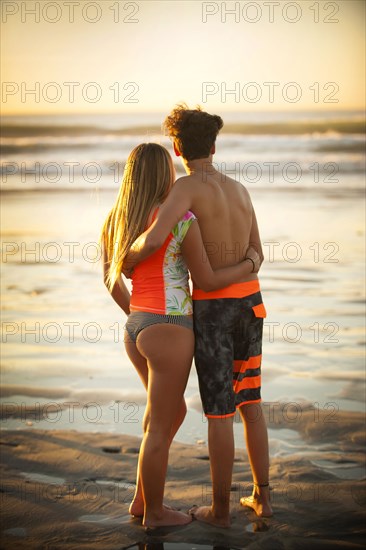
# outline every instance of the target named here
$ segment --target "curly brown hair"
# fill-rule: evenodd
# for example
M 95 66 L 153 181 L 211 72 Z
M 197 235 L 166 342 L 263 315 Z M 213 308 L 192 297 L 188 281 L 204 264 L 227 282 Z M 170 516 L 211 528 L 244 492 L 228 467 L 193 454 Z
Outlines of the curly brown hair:
M 172 111 L 164 121 L 163 126 L 169 136 L 173 138 L 177 148 L 182 157 L 187 160 L 192 160 L 206 158 L 210 155 L 211 149 L 215 142 L 217 136 L 223 125 L 223 121 L 219 115 L 211 115 L 203 110 L 198 106 L 193 110 L 189 109 L 186 104 L 178 104 Z

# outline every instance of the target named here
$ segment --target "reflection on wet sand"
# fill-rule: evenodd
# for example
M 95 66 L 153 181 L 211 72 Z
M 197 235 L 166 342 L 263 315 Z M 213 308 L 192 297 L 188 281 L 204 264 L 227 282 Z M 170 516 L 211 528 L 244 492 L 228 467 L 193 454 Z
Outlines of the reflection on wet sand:
M 122 550 L 241 550 L 234 547 L 218 546 L 206 545 L 190 543 L 167 543 L 154 542 L 150 543 L 138 543 L 131 546 L 126 547 Z

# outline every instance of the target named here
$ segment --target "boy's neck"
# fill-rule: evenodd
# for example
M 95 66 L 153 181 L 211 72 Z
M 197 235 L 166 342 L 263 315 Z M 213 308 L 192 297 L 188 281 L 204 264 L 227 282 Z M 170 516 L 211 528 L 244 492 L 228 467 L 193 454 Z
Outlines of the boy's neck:
M 201 174 L 212 175 L 218 173 L 212 163 L 212 155 L 209 156 L 205 158 L 192 160 L 187 160 L 182 158 L 183 163 L 185 170 L 188 175 L 194 175 Z

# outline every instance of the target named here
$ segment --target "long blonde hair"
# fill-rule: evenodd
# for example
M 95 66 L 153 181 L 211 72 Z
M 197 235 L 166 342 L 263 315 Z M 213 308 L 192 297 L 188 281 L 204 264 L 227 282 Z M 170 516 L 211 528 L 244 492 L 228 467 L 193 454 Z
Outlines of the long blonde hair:
M 121 275 L 123 263 L 132 245 L 139 235 L 146 230 L 149 216 L 153 208 L 165 200 L 174 182 L 175 174 L 173 163 L 169 152 L 161 145 L 154 143 L 143 143 L 133 149 L 127 160 L 120 189 L 115 204 L 109 213 L 104 223 L 101 233 L 101 243 L 104 249 L 106 262 L 108 267 L 106 282 L 107 287 L 112 290 L 117 280 Z

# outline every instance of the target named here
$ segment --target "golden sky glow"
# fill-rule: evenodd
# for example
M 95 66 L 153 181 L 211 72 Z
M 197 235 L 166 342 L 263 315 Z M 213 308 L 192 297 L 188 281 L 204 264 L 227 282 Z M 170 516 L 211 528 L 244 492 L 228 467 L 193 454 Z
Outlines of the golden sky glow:
M 362 108 L 365 95 L 365 41 L 364 32 L 365 4 L 363 0 L 275 2 L 216 2 L 153 0 L 130 2 L 106 0 L 95 2 L 82 0 L 69 2 L 2 1 L 2 36 L 1 40 L 2 110 L 3 114 L 78 112 L 164 111 L 180 100 L 192 105 L 198 104 L 223 111 L 355 109 Z M 34 88 L 35 94 L 26 93 Z

